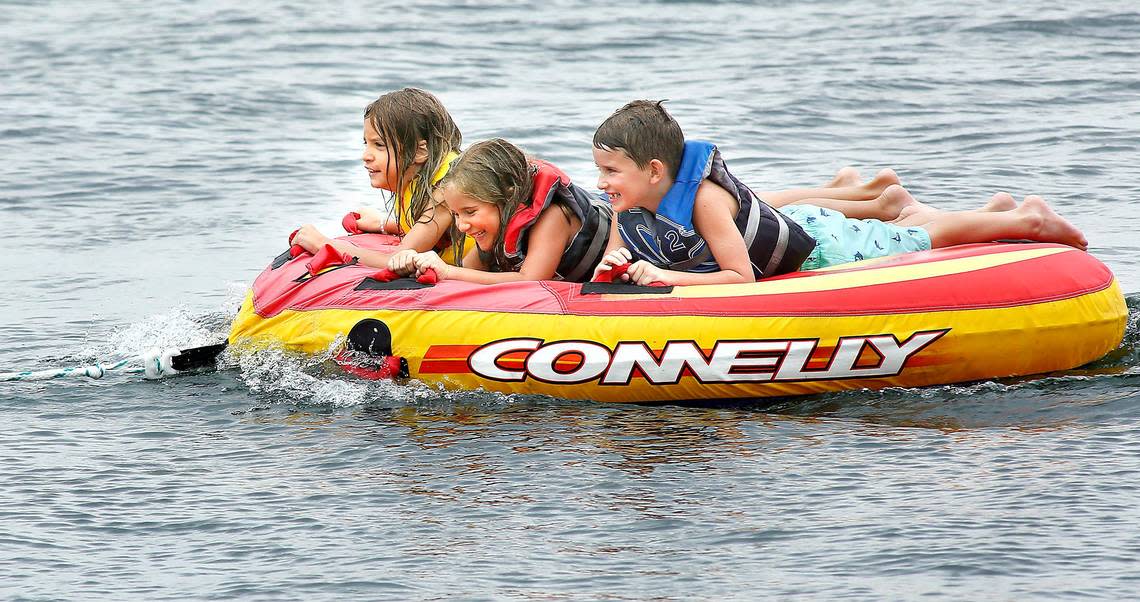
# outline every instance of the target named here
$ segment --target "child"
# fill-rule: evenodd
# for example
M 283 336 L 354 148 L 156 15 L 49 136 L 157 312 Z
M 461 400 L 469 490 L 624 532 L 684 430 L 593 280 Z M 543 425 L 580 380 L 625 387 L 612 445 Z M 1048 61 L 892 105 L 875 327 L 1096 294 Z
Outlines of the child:
M 594 274 L 633 260 L 625 279 L 640 284 L 660 283 L 678 285 L 746 282 L 799 269 L 813 269 L 850 261 L 959 244 L 1006 239 L 1025 239 L 1061 243 L 1085 250 L 1087 243 L 1080 231 L 1052 211 L 1039 197 L 1031 196 L 1015 209 L 966 212 L 931 212 L 930 221 L 923 220 L 924 210 L 907 216 L 923 223 L 905 228 L 874 219 L 854 220 L 835 210 L 808 204 L 791 204 L 776 212 L 729 173 L 715 146 L 701 142 L 685 142 L 680 127 L 657 101 L 634 101 L 615 112 L 595 131 L 593 155 L 600 172 L 598 186 L 609 196 L 615 212 L 607 254 Z M 900 187 L 890 186 L 884 193 L 899 197 Z
M 573 184 L 565 174 L 551 164 L 535 159 L 528 159 L 520 149 L 501 138 L 476 143 L 462 154 L 439 185 L 440 194 L 451 212 L 458 235 L 473 239 L 476 247 L 464 255 L 461 267 L 447 265 L 434 251 L 393 260 L 392 270 L 405 274 L 434 269 L 441 280 L 448 278 L 487 284 L 513 281 L 558 279 L 579 282 L 587 281 L 605 251 L 613 212 L 608 204 Z
M 441 209 L 433 196 L 433 187 L 443 178 L 461 146 L 462 136 L 450 115 L 437 98 L 428 92 L 412 87 L 382 95 L 365 109 L 363 163 L 368 172 L 372 187 L 390 191 L 395 197 L 394 220 L 386 221 L 378 211 L 362 210 L 357 225 L 364 231 L 396 233 L 403 236 L 399 248 L 392 254 L 357 247 L 349 242 L 331 240 L 311 225 L 302 226 L 291 242 L 314 254 L 326 244 L 359 258 L 360 263 L 376 267 L 388 267 L 391 259 L 398 256 L 409 257 L 417 252 L 438 249 L 444 261 L 456 265 L 472 243 L 464 241 L 462 245 L 452 245 L 446 236 L 451 224 L 452 213 Z

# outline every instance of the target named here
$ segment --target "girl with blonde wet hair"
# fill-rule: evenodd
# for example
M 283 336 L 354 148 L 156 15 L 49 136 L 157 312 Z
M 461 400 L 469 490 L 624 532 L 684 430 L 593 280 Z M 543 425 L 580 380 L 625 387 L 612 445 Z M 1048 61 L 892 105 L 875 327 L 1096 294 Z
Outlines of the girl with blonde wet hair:
M 609 204 L 572 183 L 567 175 L 550 163 L 526 156 L 519 148 L 505 140 L 496 138 L 474 144 L 461 155 L 439 186 L 440 195 L 453 217 L 456 241 L 461 235 L 474 241 L 474 248 L 466 252 L 459 266 L 448 265 L 436 252 L 423 252 L 393 263 L 392 269 L 407 274 L 434 269 L 440 279 L 456 279 L 486 284 L 512 281 L 557 279 L 582 282 L 589 279 L 606 246 L 612 212 Z

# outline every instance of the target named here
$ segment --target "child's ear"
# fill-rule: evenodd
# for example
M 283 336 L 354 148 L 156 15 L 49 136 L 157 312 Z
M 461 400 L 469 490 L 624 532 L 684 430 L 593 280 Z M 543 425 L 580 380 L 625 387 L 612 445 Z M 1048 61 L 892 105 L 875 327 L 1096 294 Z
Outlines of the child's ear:
M 427 140 L 420 140 L 417 145 L 413 161 L 416 164 L 422 164 L 426 162 L 428 158 Z
M 667 170 L 663 162 L 658 159 L 651 159 L 647 166 L 649 170 L 650 182 L 651 184 L 655 184 L 661 181 L 667 177 Z

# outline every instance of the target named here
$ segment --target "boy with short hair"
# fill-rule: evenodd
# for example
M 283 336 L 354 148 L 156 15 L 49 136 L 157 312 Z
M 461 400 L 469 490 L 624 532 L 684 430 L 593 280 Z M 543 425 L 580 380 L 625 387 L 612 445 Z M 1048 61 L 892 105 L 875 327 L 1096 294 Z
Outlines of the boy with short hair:
M 932 248 L 1002 239 L 1024 239 L 1062 243 L 1085 250 L 1087 243 L 1080 231 L 1052 211 L 1039 197 L 1029 196 L 1016 209 L 975 212 L 934 212 L 930 222 L 906 228 L 875 219 L 855 220 L 834 209 L 808 204 L 787 205 L 777 211 L 755 195 L 729 172 L 717 148 L 708 142 L 685 141 L 679 125 L 657 101 L 640 100 L 629 103 L 607 118 L 595 132 L 593 155 L 600 172 L 597 186 L 608 195 L 615 213 L 606 255 L 594 275 L 632 261 L 625 278 L 637 284 L 659 283 L 673 285 L 739 283 L 790 272 Z M 897 184 L 884 193 L 912 200 Z

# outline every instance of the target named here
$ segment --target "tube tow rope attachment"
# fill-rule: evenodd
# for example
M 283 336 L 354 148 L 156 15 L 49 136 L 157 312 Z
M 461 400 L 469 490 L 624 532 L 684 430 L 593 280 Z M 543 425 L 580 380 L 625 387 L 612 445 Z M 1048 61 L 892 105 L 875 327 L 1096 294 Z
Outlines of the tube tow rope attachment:
M 49 380 L 73 377 L 85 377 L 98 380 L 111 371 L 126 374 L 141 374 L 147 379 L 158 379 L 182 372 L 173 366 L 174 358 L 185 352 L 176 348 L 165 349 L 153 348 L 136 357 L 124 359 L 112 364 L 98 363 L 86 366 L 57 368 L 38 371 L 26 371 L 7 373 L 0 373 L 0 382 Z M 184 351 L 196 351 L 195 348 Z

